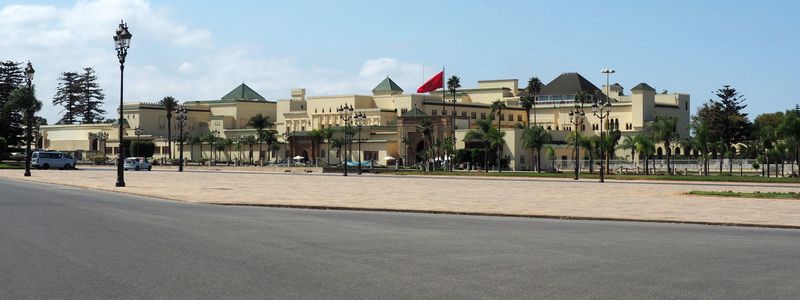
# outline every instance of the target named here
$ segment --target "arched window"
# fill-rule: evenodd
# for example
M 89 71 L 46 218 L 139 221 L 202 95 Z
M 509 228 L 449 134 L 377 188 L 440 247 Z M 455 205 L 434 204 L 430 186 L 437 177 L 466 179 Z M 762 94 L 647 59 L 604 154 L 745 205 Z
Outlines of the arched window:
M 660 147 L 658 147 L 657 150 L 657 158 L 659 159 L 663 159 L 663 149 Z
M 676 147 L 675 150 L 675 156 L 680 156 L 681 154 L 681 149 L 678 147 Z

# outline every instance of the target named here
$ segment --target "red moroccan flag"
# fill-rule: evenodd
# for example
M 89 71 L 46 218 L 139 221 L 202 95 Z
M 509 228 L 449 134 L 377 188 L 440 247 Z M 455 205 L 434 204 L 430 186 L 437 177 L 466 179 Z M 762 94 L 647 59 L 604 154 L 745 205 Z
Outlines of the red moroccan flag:
M 444 70 L 443 70 L 431 78 L 418 88 L 417 92 L 420 93 L 425 93 L 433 91 L 437 90 L 435 89 L 443 88 Z

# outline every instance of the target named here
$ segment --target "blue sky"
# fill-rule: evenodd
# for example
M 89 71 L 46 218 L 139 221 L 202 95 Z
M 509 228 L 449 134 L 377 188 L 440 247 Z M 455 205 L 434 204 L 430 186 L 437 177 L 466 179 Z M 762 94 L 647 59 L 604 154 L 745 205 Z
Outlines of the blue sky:
M 407 91 L 413 91 L 422 80 L 423 65 L 427 76 L 445 65 L 449 75 L 459 74 L 465 87 L 473 87 L 479 79 L 517 78 L 523 81 L 536 74 L 546 83 L 562 72 L 579 72 L 599 86 L 606 80 L 599 70 L 610 66 L 618 71 L 611 78 L 628 89 L 643 81 L 658 89 L 690 93 L 695 107 L 713 96 L 710 92 L 728 83 L 745 94 L 751 115 L 793 107 L 800 99 L 792 90 L 799 78 L 800 23 L 794 15 L 800 8 L 799 1 L 348 1 L 148 1 L 144 0 L 52 1 L 0 1 L 0 59 L 32 60 L 36 68 L 40 99 L 49 104 L 55 89 L 58 73 L 91 65 L 97 69 L 107 96 L 107 110 L 113 111 L 118 97 L 118 72 L 111 38 L 119 18 L 128 21 L 134 36 L 126 71 L 126 101 L 154 101 L 170 94 L 181 100 L 216 99 L 243 81 L 269 99 L 288 98 L 290 88 L 305 87 L 310 95 L 366 93 L 388 74 Z M 47 105 L 43 115 L 56 121 L 59 110 Z

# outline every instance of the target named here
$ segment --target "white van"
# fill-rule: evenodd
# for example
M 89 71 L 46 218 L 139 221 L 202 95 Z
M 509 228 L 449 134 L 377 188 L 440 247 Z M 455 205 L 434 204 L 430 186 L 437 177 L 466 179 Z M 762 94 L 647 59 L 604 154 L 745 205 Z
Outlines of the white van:
M 67 170 L 75 167 L 76 159 L 69 154 L 59 152 L 41 151 L 36 151 L 32 153 L 31 160 L 31 166 L 38 169 L 44 169 L 55 168 Z

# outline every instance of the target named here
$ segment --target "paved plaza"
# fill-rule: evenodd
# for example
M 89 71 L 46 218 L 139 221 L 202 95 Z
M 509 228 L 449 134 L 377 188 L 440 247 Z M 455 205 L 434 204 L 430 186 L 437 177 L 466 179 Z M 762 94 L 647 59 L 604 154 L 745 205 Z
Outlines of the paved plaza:
M 616 181 L 609 180 L 604 185 L 590 179 L 577 182 L 568 179 L 510 178 L 368 175 L 343 177 L 337 174 L 286 174 L 234 171 L 197 170 L 181 173 L 171 170 L 159 170 L 151 172 L 126 172 L 127 188 L 114 188 L 116 172 L 110 168 L 85 168 L 71 171 L 47 170 L 34 170 L 32 178 L 22 178 L 22 170 L 0 170 L 0 177 L 17 180 L 40 182 L 149 196 L 182 201 L 203 203 L 374 209 L 511 215 L 691 222 L 788 226 L 800 226 L 800 200 L 745 199 L 690 196 L 685 194 L 691 190 L 726 191 L 800 191 L 800 185 L 791 184 L 714 183 L 696 182 Z

